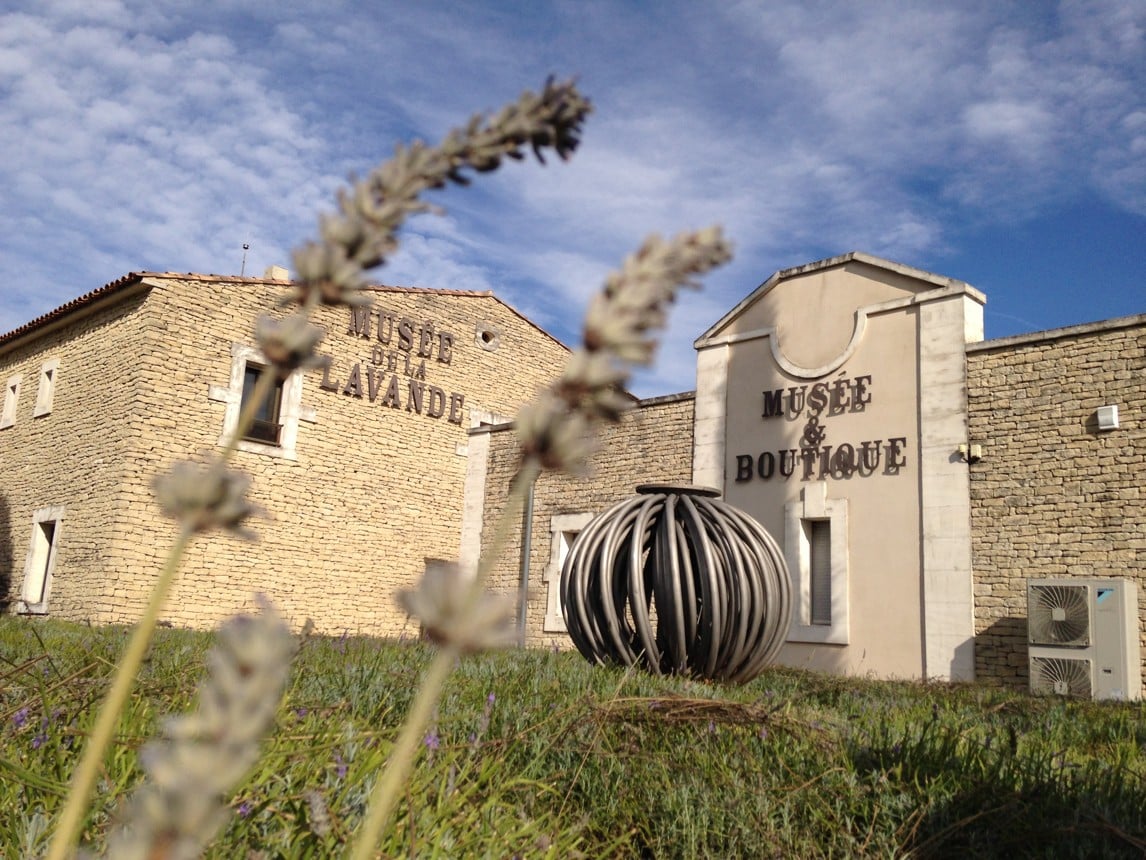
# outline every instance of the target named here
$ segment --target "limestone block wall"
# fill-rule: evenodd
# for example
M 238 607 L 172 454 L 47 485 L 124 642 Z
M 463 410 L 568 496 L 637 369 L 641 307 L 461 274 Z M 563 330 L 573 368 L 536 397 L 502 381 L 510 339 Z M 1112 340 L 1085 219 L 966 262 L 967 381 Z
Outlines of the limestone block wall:
M 1030 577 L 1113 577 L 1137 580 L 1139 595 L 1139 634 L 1146 657 L 1146 365 L 1146 314 L 1105 322 L 980 343 L 968 347 L 969 439 L 982 445 L 982 460 L 970 466 L 977 678 L 1022 688 L 1028 686 L 1026 583 Z M 1095 412 L 1103 405 L 1118 405 L 1121 426 L 1116 430 L 1099 431 Z
M 529 561 L 529 587 L 527 591 L 526 643 L 531 646 L 571 648 L 567 634 L 546 623 L 547 609 L 552 617 L 549 591 L 554 572 L 553 526 L 555 522 L 573 523 L 591 514 L 595 515 L 634 493 L 637 484 L 658 482 L 688 484 L 692 481 L 692 437 L 694 394 L 689 393 L 646 399 L 625 415 L 620 424 L 600 428 L 597 453 L 592 458 L 588 473 L 583 479 L 549 473 L 542 475 L 535 486 Z M 506 487 L 518 464 L 519 451 L 512 428 L 498 428 L 488 433 L 489 443 L 483 521 L 483 548 L 505 504 Z M 523 531 L 519 520 L 491 576 L 491 589 L 516 596 L 519 592 Z
M 456 558 L 470 423 L 484 416 L 510 414 L 558 371 L 567 356 L 566 348 L 489 294 L 382 287 L 374 293 L 374 309 L 393 318 L 381 341 L 377 313 L 355 323 L 347 308 L 322 308 L 316 320 L 328 330 L 322 349 L 329 358 L 329 367 L 302 373 L 292 455 L 279 457 L 254 445 L 238 452 L 233 463 L 252 476 L 252 497 L 268 514 L 253 525 L 260 537 L 253 544 L 225 534 L 203 535 L 190 546 L 164 617 L 175 625 L 205 627 L 252 605 L 255 592 L 265 593 L 297 624 L 310 617 L 321 631 L 396 635 L 406 623 L 392 595 L 415 580 L 427 558 Z M 254 348 L 253 321 L 289 289 L 285 282 L 205 276 L 149 275 L 150 293 L 134 315 L 130 337 L 98 347 L 130 364 L 131 401 L 123 416 L 122 469 L 114 499 L 99 495 L 98 505 L 113 508 L 121 529 L 101 544 L 103 598 L 82 587 L 51 603 L 51 614 L 107 622 L 135 619 L 175 534 L 173 524 L 161 516 L 151 491 L 151 479 L 179 459 L 202 457 L 220 448 L 226 414 L 237 402 L 232 369 L 240 350 Z M 62 458 L 71 456 L 69 438 L 59 435 L 53 441 Z M 95 494 L 68 501 L 77 508 L 97 503 Z M 70 535 L 65 533 L 60 562 L 71 552 Z M 410 385 L 423 386 L 417 410 Z M 100 368 L 89 362 L 87 372 L 100 380 Z M 419 341 L 423 327 L 431 331 L 424 344 Z
M 14 611 L 21 591 L 36 511 L 54 507 L 59 514 L 48 600 L 51 613 L 80 619 L 100 617 L 116 599 L 116 554 L 127 539 L 121 518 L 122 490 L 129 474 L 136 468 L 130 421 L 139 385 L 139 346 L 142 341 L 146 290 L 138 290 L 111 305 L 85 314 L 67 327 L 49 331 L 34 340 L 14 341 L 0 349 L 0 382 L 21 378 L 11 424 L 0 431 L 0 612 Z M 46 362 L 54 362 L 50 411 L 35 416 L 42 372 Z
M 415 357 L 411 373 L 418 375 L 416 348 L 402 350 L 397 332 L 383 331 L 390 344 L 381 342 L 377 315 L 368 329 L 352 326 L 347 308 L 325 309 L 317 320 L 328 329 L 323 349 L 331 357 L 328 370 L 307 372 L 303 381 L 296 461 L 240 452 L 236 463 L 253 475 L 255 500 L 269 511 L 270 521 L 259 526 L 260 541 L 252 548 L 223 535 L 196 544 L 189 556 L 175 601 L 179 623 L 208 624 L 250 602 L 252 591 L 263 590 L 295 620 L 311 617 L 321 630 L 398 634 L 406 622 L 392 600 L 395 590 L 413 584 L 428 558 L 457 558 L 470 414 L 510 414 L 563 366 L 566 349 L 490 295 L 442 291 L 389 289 L 376 292 L 374 308 L 451 335 L 447 364 L 441 360 L 440 343 L 432 338 L 423 381 L 444 391 L 443 415 L 433 418 L 426 402 L 421 415 L 412 409 L 405 359 Z M 164 292 L 166 318 L 181 321 L 167 337 L 185 345 L 177 356 L 161 357 L 151 365 L 157 380 L 177 376 L 183 413 L 195 423 L 178 429 L 141 422 L 139 438 L 156 449 L 188 453 L 217 444 L 225 406 L 208 400 L 208 384 L 227 384 L 232 341 L 244 339 L 255 313 L 271 304 L 283 287 L 228 288 L 225 300 L 202 304 L 210 319 L 201 319 L 193 282 Z M 386 406 L 389 386 L 396 377 L 398 398 Z

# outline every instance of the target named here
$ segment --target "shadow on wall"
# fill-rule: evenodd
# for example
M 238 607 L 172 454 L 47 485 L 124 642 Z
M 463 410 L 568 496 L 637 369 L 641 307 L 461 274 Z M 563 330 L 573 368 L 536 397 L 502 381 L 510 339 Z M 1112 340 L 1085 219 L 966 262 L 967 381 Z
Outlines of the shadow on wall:
M 1025 615 L 1002 617 L 975 636 L 975 664 L 976 680 L 981 683 L 996 684 L 1014 689 L 1026 690 L 1029 686 L 1028 648 L 1027 641 L 1027 619 Z
M 14 575 L 13 569 L 14 563 L 14 557 L 11 539 L 9 506 L 5 497 L 0 496 L 0 614 L 9 612 L 11 605 L 11 598 Z

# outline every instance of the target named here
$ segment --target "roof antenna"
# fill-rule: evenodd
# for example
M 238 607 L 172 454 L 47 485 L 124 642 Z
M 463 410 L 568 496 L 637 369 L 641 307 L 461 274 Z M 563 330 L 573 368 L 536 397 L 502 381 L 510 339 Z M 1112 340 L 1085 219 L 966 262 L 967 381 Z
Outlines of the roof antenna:
M 243 254 L 241 268 L 240 277 L 245 277 L 245 268 L 247 252 L 250 247 L 249 243 L 243 243 L 242 246 L 243 250 Z

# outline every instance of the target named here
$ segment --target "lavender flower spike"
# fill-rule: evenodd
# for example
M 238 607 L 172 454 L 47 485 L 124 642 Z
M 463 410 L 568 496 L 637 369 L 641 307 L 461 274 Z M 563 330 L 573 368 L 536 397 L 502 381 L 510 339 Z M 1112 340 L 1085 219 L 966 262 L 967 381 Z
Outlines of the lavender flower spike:
M 590 305 L 584 325 L 583 347 L 573 353 L 563 374 L 553 386 L 519 411 L 515 427 L 525 460 L 533 460 L 542 468 L 582 474 L 592 451 L 589 432 L 593 422 L 617 422 L 634 400 L 623 392 L 632 365 L 650 364 L 656 345 L 656 331 L 665 327 L 668 307 L 682 287 L 697 287 L 696 277 L 731 259 L 731 249 L 717 226 L 680 235 L 666 241 L 655 235 L 647 239 L 640 249 L 625 260 L 620 271 L 611 274 Z
M 108 838 L 106 857 L 118 860 L 180 860 L 197 858 L 231 813 L 226 799 L 259 757 L 260 741 L 271 730 L 297 645 L 295 639 L 269 603 L 262 601 L 261 615 L 232 618 L 219 631 L 217 643 L 207 658 L 209 675 L 200 688 L 198 709 L 191 713 L 166 720 L 160 739 L 146 744 L 139 756 L 147 778 L 132 796 L 123 819 Z
M 465 126 L 451 131 L 437 148 L 419 141 L 397 147 L 392 158 L 338 194 L 338 211 L 320 217 L 320 241 L 311 241 L 294 250 L 293 263 L 297 278 L 293 299 L 303 304 L 362 305 L 369 300 L 361 291 L 366 284 L 366 271 L 380 265 L 398 249 L 397 231 L 409 216 L 435 209 L 420 198 L 424 192 L 451 184 L 469 185 L 468 171 L 480 173 L 497 169 L 505 158 L 522 160 L 527 146 L 541 162 L 544 150 L 553 150 L 561 160 L 569 157 L 579 144 L 581 126 L 592 107 L 571 82 L 556 82 L 550 79 L 540 93 L 528 92 L 490 118 L 475 116 Z
M 463 575 L 455 563 L 430 562 L 417 588 L 398 592 L 398 603 L 412 616 L 419 620 L 427 636 L 438 644 L 453 644 L 466 654 L 511 644 L 513 633 L 511 625 L 513 602 L 504 595 L 483 591 L 474 600 L 470 599 L 469 591 L 473 586 L 472 581 Z
M 169 472 L 156 478 L 153 484 L 157 499 L 164 514 L 173 517 L 191 532 L 202 532 L 218 527 L 228 529 L 242 537 L 253 538 L 255 534 L 242 526 L 246 519 L 261 512 L 245 498 L 251 480 L 242 473 L 225 467 L 220 461 L 201 466 L 189 461 L 181 461 L 175 463 Z

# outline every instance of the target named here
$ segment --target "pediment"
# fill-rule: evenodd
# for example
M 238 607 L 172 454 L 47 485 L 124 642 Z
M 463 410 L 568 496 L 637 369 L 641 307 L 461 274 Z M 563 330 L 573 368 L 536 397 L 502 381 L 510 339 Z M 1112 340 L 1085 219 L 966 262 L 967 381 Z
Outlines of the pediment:
M 696 348 L 767 335 L 773 339 L 773 349 L 778 359 L 801 376 L 815 375 L 838 362 L 862 336 L 867 317 L 885 308 L 898 307 L 937 291 L 969 291 L 982 299 L 981 294 L 963 282 L 859 252 L 855 252 L 776 272 L 697 339 Z

